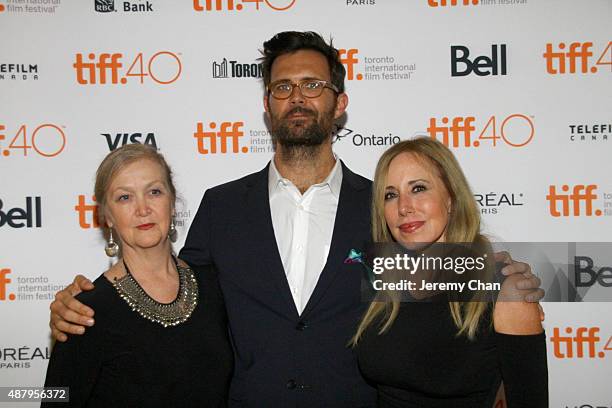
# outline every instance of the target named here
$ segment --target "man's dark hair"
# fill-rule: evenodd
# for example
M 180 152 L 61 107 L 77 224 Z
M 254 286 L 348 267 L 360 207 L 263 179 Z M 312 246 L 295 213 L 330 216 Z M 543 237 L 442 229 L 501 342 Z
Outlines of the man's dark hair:
M 344 92 L 344 79 L 346 71 L 342 63 L 340 62 L 338 50 L 333 47 L 331 38 L 329 46 L 319 34 L 311 31 L 304 32 L 288 31 L 279 33 L 264 43 L 264 48 L 261 52 L 263 56 L 259 59 L 262 63 L 263 80 L 266 87 L 270 84 L 271 78 L 271 71 L 272 65 L 276 58 L 282 55 L 292 53 L 301 50 L 313 50 L 321 53 L 327 60 L 330 70 L 332 84 L 336 86 L 341 94 Z

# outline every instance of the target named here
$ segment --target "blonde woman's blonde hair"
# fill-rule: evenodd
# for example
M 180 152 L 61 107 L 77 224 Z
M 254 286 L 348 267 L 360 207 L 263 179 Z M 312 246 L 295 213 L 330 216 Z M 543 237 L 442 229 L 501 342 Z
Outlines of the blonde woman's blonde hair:
M 411 153 L 418 160 L 422 160 L 430 164 L 435 168 L 451 199 L 451 209 L 445 233 L 447 243 L 474 243 L 489 249 L 489 242 L 480 232 L 480 215 L 476 201 L 458 162 L 450 150 L 441 143 L 431 138 L 420 137 L 415 139 L 399 142 L 384 152 L 377 164 L 373 185 L 372 200 L 372 217 L 371 221 L 372 237 L 375 243 L 393 242 L 394 240 L 388 228 L 384 213 L 386 180 L 390 165 L 394 158 L 403 153 Z M 351 342 L 355 346 L 368 327 L 376 322 L 381 320 L 379 334 L 386 332 L 396 319 L 400 308 L 400 301 L 391 293 L 384 297 L 385 301 L 373 301 L 365 313 Z M 477 331 L 480 320 L 488 306 L 486 302 L 449 302 L 450 312 L 458 330 L 458 335 L 465 335 L 472 340 Z

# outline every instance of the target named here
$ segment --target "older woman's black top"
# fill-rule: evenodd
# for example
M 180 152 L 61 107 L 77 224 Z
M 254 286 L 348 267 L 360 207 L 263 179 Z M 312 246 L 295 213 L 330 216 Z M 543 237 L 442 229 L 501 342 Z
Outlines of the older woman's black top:
M 379 325 L 371 325 L 358 344 L 359 365 L 365 378 L 378 388 L 378 408 L 418 407 L 423 408 L 443 407 L 464 408 L 491 408 L 501 381 L 503 380 L 509 408 L 522 407 L 536 408 L 548 407 L 548 387 L 545 334 L 523 336 L 505 335 L 494 332 L 490 325 L 490 312 L 488 312 L 474 341 L 470 341 L 464 336 L 456 336 L 457 331 L 447 302 L 402 303 L 399 314 L 388 332 L 378 335 Z
M 195 271 L 199 289 L 199 302 L 187 322 L 168 328 L 145 319 L 131 309 L 105 277 L 101 276 L 94 281 L 95 289 L 76 296 L 80 301 L 94 308 L 96 323 L 81 336 L 69 336 L 68 342 L 55 344 L 49 363 L 45 386 L 69 386 L 70 403 L 43 403 L 42 406 L 119 408 L 124 407 L 224 407 L 227 403 L 227 395 L 233 363 L 233 356 L 228 334 L 225 308 L 215 273 L 211 268 Z

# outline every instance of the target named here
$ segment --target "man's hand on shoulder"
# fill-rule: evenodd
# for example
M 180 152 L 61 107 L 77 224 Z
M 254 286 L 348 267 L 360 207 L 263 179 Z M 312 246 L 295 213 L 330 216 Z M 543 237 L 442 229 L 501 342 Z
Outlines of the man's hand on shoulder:
M 53 337 L 58 341 L 63 342 L 68 339 L 67 334 L 83 334 L 85 331 L 85 326 L 93 326 L 94 322 L 94 310 L 78 301 L 75 296 L 84 291 L 92 290 L 94 286 L 90 280 L 81 275 L 77 275 L 72 283 L 64 289 L 55 294 L 55 299 L 50 306 L 50 326 Z

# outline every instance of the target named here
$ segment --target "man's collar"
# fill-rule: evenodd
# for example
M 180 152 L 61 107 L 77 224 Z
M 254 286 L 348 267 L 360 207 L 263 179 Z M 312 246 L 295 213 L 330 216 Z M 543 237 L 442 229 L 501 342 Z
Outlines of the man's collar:
M 333 195 L 339 199 L 341 189 L 343 173 L 340 160 L 334 152 L 335 164 L 328 176 L 321 183 L 317 183 L 316 186 L 328 185 Z M 273 158 L 270 163 L 268 175 L 268 185 L 269 193 L 272 194 L 282 184 L 286 185 L 289 183 L 293 184 L 291 181 L 282 177 L 275 165 Z

